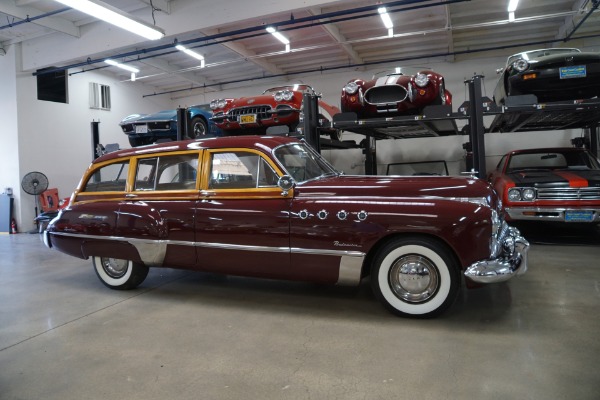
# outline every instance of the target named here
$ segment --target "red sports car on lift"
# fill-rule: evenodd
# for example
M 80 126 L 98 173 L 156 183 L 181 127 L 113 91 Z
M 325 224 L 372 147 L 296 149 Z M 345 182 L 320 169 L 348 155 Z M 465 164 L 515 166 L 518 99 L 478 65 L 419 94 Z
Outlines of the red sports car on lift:
M 265 90 L 262 95 L 232 99 L 219 99 L 211 101 L 210 106 L 213 111 L 212 121 L 227 135 L 252 134 L 266 134 L 269 127 L 287 127 L 287 132 L 297 132 L 300 124 L 303 120 L 303 96 L 305 92 L 316 96 L 314 89 L 308 85 L 302 84 L 295 84 L 276 87 Z M 319 111 L 318 122 L 323 134 L 328 134 L 334 139 L 339 139 L 338 134 L 334 129 L 330 128 L 333 115 L 340 112 L 338 108 L 318 99 Z
M 341 112 L 355 112 L 359 118 L 366 118 L 387 117 L 405 115 L 419 115 L 427 105 L 452 105 L 452 94 L 445 89 L 444 76 L 429 70 L 422 70 L 412 75 L 400 72 L 376 75 L 370 80 L 354 79 L 347 83 L 342 90 L 341 99 Z
M 600 223 L 600 162 L 584 148 L 552 148 L 517 150 L 504 155 L 494 171 L 489 175 L 489 179 L 503 202 L 507 220 L 527 220 L 592 223 Z

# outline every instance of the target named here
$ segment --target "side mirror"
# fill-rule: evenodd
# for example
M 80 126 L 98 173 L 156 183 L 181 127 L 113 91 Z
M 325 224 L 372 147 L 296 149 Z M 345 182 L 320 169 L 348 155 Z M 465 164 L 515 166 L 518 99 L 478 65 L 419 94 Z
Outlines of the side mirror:
M 496 73 L 499 74 L 501 74 L 504 70 L 504 68 L 498 68 L 497 70 L 496 68 Z
M 295 182 L 292 177 L 288 175 L 283 175 L 285 176 L 280 177 L 277 183 L 278 187 L 282 189 L 282 191 L 281 195 L 285 197 L 286 196 L 288 195 L 289 191 L 290 190 L 295 186 Z

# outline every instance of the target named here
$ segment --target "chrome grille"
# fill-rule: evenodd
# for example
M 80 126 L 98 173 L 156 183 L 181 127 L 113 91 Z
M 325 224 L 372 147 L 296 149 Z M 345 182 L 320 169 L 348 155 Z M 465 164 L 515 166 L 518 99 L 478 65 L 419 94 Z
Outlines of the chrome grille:
M 371 88 L 366 91 L 364 95 L 364 98 L 366 102 L 373 105 L 395 103 L 404 101 L 407 97 L 407 92 L 405 88 L 399 85 L 388 85 L 384 86 L 380 86 Z
M 541 200 L 600 200 L 600 187 L 589 187 L 587 188 L 545 188 L 537 189 L 537 198 Z
M 271 118 L 271 107 L 267 105 L 258 105 L 256 106 L 246 107 L 242 107 L 233 109 L 228 112 L 228 116 L 232 119 L 236 119 L 240 115 L 252 114 L 256 114 L 258 119 Z

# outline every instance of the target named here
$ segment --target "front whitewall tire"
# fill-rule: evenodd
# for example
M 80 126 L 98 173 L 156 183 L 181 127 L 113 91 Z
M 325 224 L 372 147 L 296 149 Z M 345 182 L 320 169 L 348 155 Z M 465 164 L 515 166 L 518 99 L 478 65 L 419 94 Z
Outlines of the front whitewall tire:
M 371 277 L 372 286 L 375 293 L 388 309 L 397 314 L 405 316 L 422 317 L 430 317 L 441 313 L 451 305 L 456 298 L 460 284 L 460 278 L 453 258 L 445 246 L 432 240 L 424 238 L 406 238 L 394 241 L 383 247 L 375 258 L 375 262 Z

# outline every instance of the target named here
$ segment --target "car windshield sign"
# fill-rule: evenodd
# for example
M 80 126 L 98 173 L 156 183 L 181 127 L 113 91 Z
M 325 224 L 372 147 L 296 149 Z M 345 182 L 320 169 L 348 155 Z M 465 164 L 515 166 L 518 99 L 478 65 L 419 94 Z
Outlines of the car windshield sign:
M 273 152 L 275 156 L 287 173 L 297 182 L 302 182 L 320 178 L 326 176 L 339 175 L 339 172 L 310 147 L 303 144 L 292 144 L 279 147 Z

